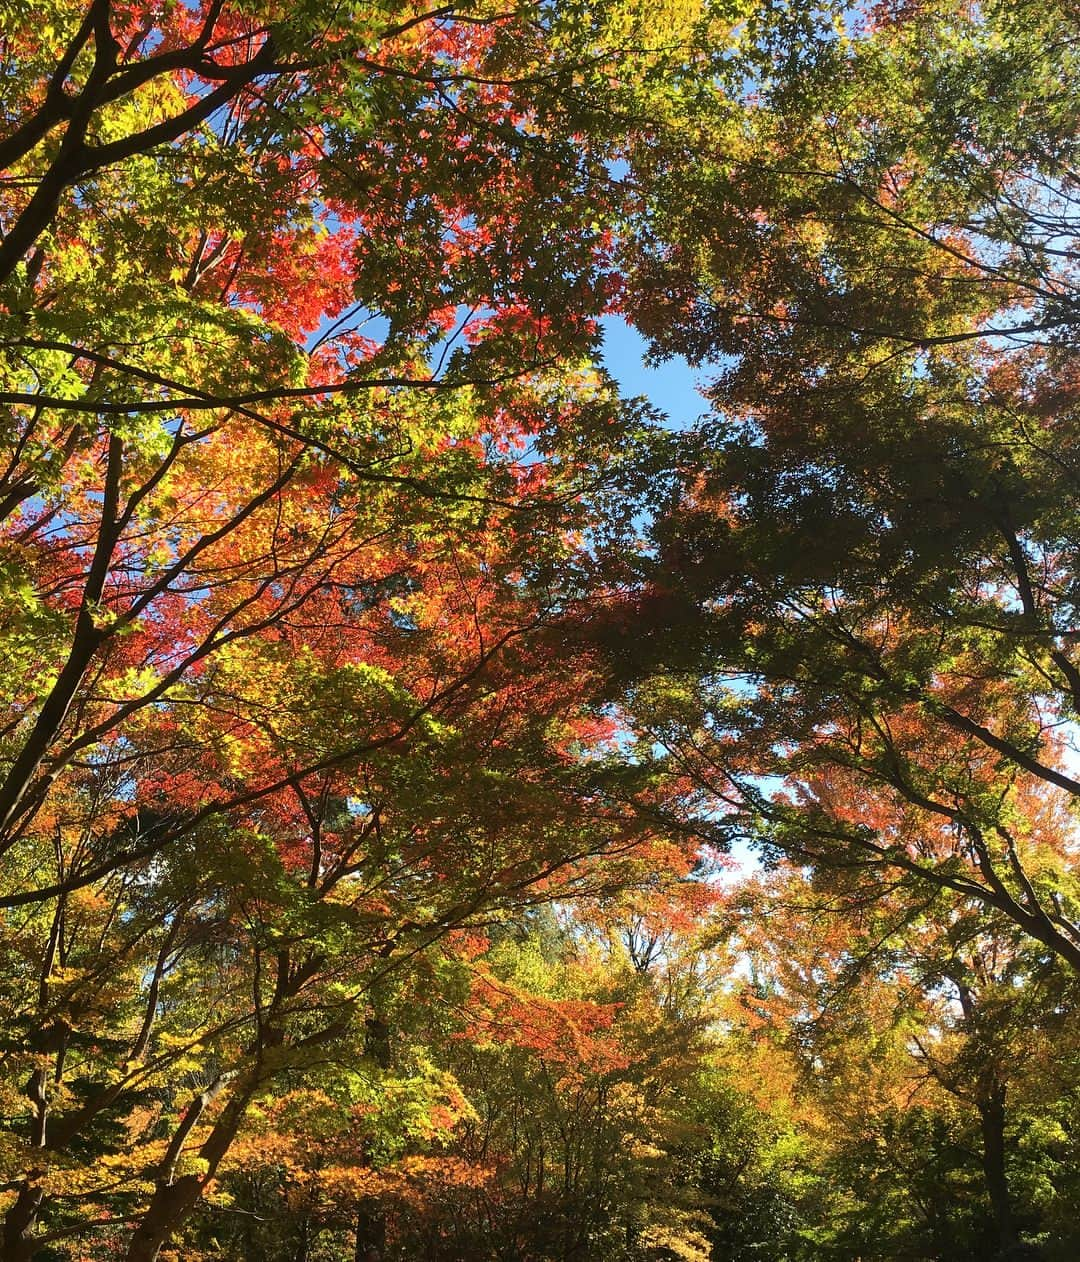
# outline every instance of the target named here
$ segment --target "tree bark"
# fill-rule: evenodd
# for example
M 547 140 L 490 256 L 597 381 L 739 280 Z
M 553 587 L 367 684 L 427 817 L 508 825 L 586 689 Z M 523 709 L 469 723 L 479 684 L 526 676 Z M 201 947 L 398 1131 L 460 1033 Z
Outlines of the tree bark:
M 386 1238 L 386 1219 L 376 1200 L 363 1204 L 357 1212 L 354 1243 L 354 1262 L 380 1262 L 384 1257 Z
M 354 1262 L 381 1262 L 385 1255 L 386 1237 L 386 1223 L 385 1214 L 378 1200 L 373 1198 L 362 1203 L 358 1209 L 355 1224 L 354 1249 Z M 365 1051 L 380 1069 L 389 1069 L 391 1062 L 390 1028 L 377 1013 L 366 1020 Z
M 161 1248 L 183 1224 L 196 1206 L 232 1143 L 243 1119 L 247 1106 L 259 1083 L 258 1077 L 254 1075 L 234 1095 L 198 1150 L 207 1166 L 203 1175 L 189 1174 L 175 1177 L 175 1169 L 181 1155 L 184 1140 L 213 1098 L 225 1083 L 220 1082 L 197 1098 L 174 1138 L 146 1212 L 132 1236 L 125 1262 L 156 1262 Z
M 1022 1241 L 1010 1194 L 1006 1166 L 1005 1109 L 1006 1089 L 1003 1084 L 995 1084 L 979 1095 L 975 1103 L 979 1113 L 983 1145 L 982 1162 L 985 1184 L 993 1213 L 999 1241 L 999 1256 L 1006 1262 L 1035 1262 L 1043 1256 L 1041 1250 Z
M 162 1183 L 157 1186 L 148 1209 L 132 1237 L 127 1256 L 127 1262 L 156 1262 L 162 1246 L 180 1226 L 198 1202 L 202 1193 L 202 1183 L 197 1175 L 187 1174 L 170 1183 Z
M 982 1161 L 985 1184 L 992 1208 L 1002 1252 L 1006 1254 L 1019 1245 L 1020 1241 L 1010 1198 L 1005 1163 L 1005 1089 L 998 1087 L 977 1100 L 983 1144 Z
M 31 1184 L 25 1182 L 19 1190 L 16 1200 L 5 1216 L 2 1234 L 2 1262 L 30 1262 L 35 1251 L 35 1243 L 29 1233 L 35 1222 L 43 1197 L 42 1191 Z

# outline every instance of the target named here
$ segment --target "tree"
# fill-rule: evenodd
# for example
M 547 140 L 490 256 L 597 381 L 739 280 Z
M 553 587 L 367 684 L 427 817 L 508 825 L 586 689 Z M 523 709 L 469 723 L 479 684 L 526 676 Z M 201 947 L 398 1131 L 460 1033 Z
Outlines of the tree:
M 468 1002 L 441 1054 L 474 1110 L 457 1128 L 449 1151 L 476 1174 L 437 1190 L 405 1221 L 405 1255 L 433 1258 L 624 1258 L 650 1262 L 673 1257 L 692 1262 L 707 1257 L 708 1206 L 689 1176 L 685 1154 L 703 1147 L 708 1135 L 693 1113 L 709 1074 L 708 996 L 699 990 L 695 1001 L 672 1002 L 672 978 L 657 964 L 644 975 L 621 950 L 601 942 L 564 914 L 561 922 L 551 914 L 533 916 L 513 933 L 495 933 L 489 949 L 475 960 Z M 681 962 L 672 943 L 671 972 L 691 973 L 696 953 L 687 937 Z
M 1055 1169 L 1058 1157 L 1037 1138 L 1052 1133 L 1075 1082 L 1076 1050 L 1071 1029 L 1076 999 L 1075 980 L 1067 969 L 1033 945 L 1005 915 L 940 894 L 913 906 L 902 886 L 871 896 L 832 870 L 815 875 L 784 866 L 735 890 L 720 926 L 737 934 L 751 962 L 752 984 L 744 990 L 742 1024 L 790 1053 L 800 1067 L 801 1091 L 814 1100 L 801 1127 L 818 1134 L 818 1174 L 834 1203 L 854 1197 L 854 1209 L 827 1208 L 838 1248 L 856 1255 L 875 1250 L 888 1257 L 923 1251 L 929 1256 L 1065 1257 L 1076 1246 L 1066 1222 L 1075 1189 L 1050 1179 L 1051 1195 L 1035 1193 L 1032 1181 Z M 919 1147 L 932 1153 L 928 1168 Z
M 97 3 L 86 12 L 61 6 L 48 29 L 53 64 L 24 22 L 27 53 L 11 40 L 6 251 L 33 233 L 8 270 L 7 403 L 13 408 L 3 502 L 11 539 L 7 578 L 15 611 L 10 705 L 18 713 L 0 811 L 8 833 L 36 808 L 49 775 L 120 727 L 223 648 L 305 604 L 358 542 L 388 530 L 387 505 L 403 538 L 431 518 L 430 505 L 472 505 L 474 534 L 483 508 L 544 507 L 563 498 L 521 449 L 552 446 L 560 419 L 558 356 L 581 355 L 603 301 L 604 217 L 615 196 L 603 170 L 613 142 L 579 143 L 587 119 L 564 105 L 561 77 L 584 72 L 582 55 L 555 18 L 421 11 L 394 26 L 375 7 L 337 30 L 316 7 L 282 23 L 272 13 L 175 10 L 166 20 Z M 128 636 L 142 675 L 85 716 L 81 690 Z M 351 553 L 364 572 L 340 575 L 338 592 L 367 583 L 361 604 L 410 579 L 396 561 Z M 578 198 L 589 202 L 597 227 L 570 234 L 562 221 Z M 504 250 L 506 229 L 526 218 L 547 234 Z M 296 499 L 308 516 L 279 520 L 281 502 Z M 385 324 L 381 341 L 360 332 L 375 317 Z M 489 460 L 485 442 L 505 444 L 507 460 Z M 360 54 L 378 41 L 387 64 Z M 144 637 L 163 625 L 161 647 Z
M 368 1197 L 368 1218 L 381 1222 L 380 1252 L 393 1257 L 505 1259 L 574 1257 L 650 1259 L 704 1257 L 708 1205 L 692 1180 L 691 1157 L 714 1137 L 700 1122 L 714 1087 L 704 994 L 697 1009 L 672 1009 L 664 978 L 642 975 L 562 912 L 539 907 L 517 921 L 455 936 L 424 959 L 423 1000 L 415 980 L 402 976 L 382 997 L 389 1024 L 383 1078 L 376 1089 L 360 1075 L 331 1071 L 320 1084 L 262 1104 L 248 1140 L 239 1144 L 222 1181 L 222 1200 L 243 1212 L 234 1219 L 208 1211 L 185 1235 L 185 1256 L 249 1257 L 256 1249 L 274 1260 L 303 1256 L 319 1242 L 329 1256 L 353 1256 L 350 1219 L 358 1194 Z M 350 1113 L 339 1103 L 347 1090 L 363 1105 Z M 366 1157 L 356 1160 L 357 1134 L 365 1132 Z
M 6 1204 L 0 1256 L 12 1261 L 71 1247 L 150 1262 L 197 1208 L 267 1093 L 330 1060 L 361 1072 L 383 986 L 456 928 L 604 882 L 592 857 L 633 848 L 645 832 L 604 789 L 598 759 L 612 735 L 588 661 L 563 661 L 539 631 L 584 592 L 583 546 L 603 480 L 645 418 L 620 404 L 590 362 L 625 191 L 614 175 L 629 109 L 658 91 L 665 51 L 631 54 L 644 20 L 661 24 L 677 46 L 695 12 L 566 5 L 406 7 L 206 3 L 157 6 L 59 2 L 5 10 L 0 203 L 0 401 L 5 407 L 0 502 L 4 726 L 0 737 Z
M 745 28 L 753 92 L 742 60 L 684 121 L 636 152 L 656 191 L 653 231 L 636 239 L 624 301 L 661 355 L 677 352 L 715 367 L 712 414 L 685 446 L 683 492 L 653 528 L 654 549 L 626 572 L 625 614 L 601 613 L 586 634 L 609 646 L 616 689 L 629 687 L 645 734 L 639 756 L 661 750 L 713 797 L 696 815 L 703 835 L 723 836 L 717 805 L 730 812 L 726 831 L 755 836 L 809 862 L 900 872 L 1006 914 L 1034 940 L 1080 968 L 1080 937 L 1071 817 L 1080 788 L 1071 761 L 1077 706 L 1076 624 L 1075 205 L 1075 53 L 1053 33 L 1056 9 L 946 4 L 848 15 L 780 10 Z M 623 636 L 627 618 L 654 634 Z

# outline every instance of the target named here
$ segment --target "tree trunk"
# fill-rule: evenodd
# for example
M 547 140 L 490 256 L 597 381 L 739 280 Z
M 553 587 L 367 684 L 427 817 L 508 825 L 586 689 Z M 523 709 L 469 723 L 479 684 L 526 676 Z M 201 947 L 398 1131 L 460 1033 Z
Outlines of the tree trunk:
M 386 1225 L 385 1214 L 378 1200 L 373 1198 L 361 1203 L 356 1215 L 354 1247 L 354 1262 L 381 1262 L 385 1255 L 386 1237 Z M 376 1014 L 366 1019 L 365 1052 L 380 1069 L 389 1069 L 392 1057 L 389 1026 Z
M 132 1237 L 127 1256 L 127 1262 L 156 1262 L 161 1247 L 180 1226 L 198 1202 L 202 1193 L 202 1185 L 198 1176 L 188 1173 L 170 1184 L 158 1184 L 147 1211 Z
M 5 1216 L 2 1234 L 2 1251 L 0 1255 L 1 1262 L 29 1262 L 35 1251 L 35 1242 L 29 1233 L 35 1222 L 43 1197 L 41 1190 L 29 1184 L 23 1184 L 14 1203 Z
M 385 1216 L 377 1201 L 371 1201 L 361 1206 L 357 1213 L 355 1228 L 354 1251 L 354 1262 L 381 1262 L 385 1255 L 386 1233 L 386 1225 Z
M 196 1099 L 175 1135 L 150 1203 L 130 1242 L 126 1262 L 156 1262 L 161 1248 L 183 1224 L 197 1205 L 206 1186 L 211 1180 L 234 1139 L 259 1080 L 254 1073 L 229 1102 L 198 1151 L 206 1164 L 206 1172 L 202 1176 L 191 1174 L 173 1177 L 185 1140 L 207 1106 L 228 1081 L 226 1075 Z
M 1006 1171 L 1005 1110 L 1006 1088 L 996 1084 L 987 1091 L 981 1094 L 976 1102 L 980 1118 L 983 1145 L 982 1162 L 985 1184 L 992 1208 L 1000 1246 L 1000 1257 L 1008 1262 L 1022 1262 L 1027 1259 L 1037 1259 L 1042 1256 L 1040 1251 L 1022 1241 L 1013 1208 Z
M 35 1247 L 31 1234 L 45 1195 L 31 1181 L 40 1174 L 39 1170 L 31 1173 L 19 1187 L 15 1201 L 4 1216 L 0 1244 L 0 1262 L 29 1262 Z M 47 1074 L 39 1067 L 31 1073 L 24 1092 L 36 1110 L 31 1123 L 30 1143 L 33 1148 L 45 1147 L 48 1113 Z
M 301 1218 L 299 1237 L 294 1262 L 308 1262 L 310 1251 L 310 1231 L 309 1227 L 310 1221 L 307 1217 Z

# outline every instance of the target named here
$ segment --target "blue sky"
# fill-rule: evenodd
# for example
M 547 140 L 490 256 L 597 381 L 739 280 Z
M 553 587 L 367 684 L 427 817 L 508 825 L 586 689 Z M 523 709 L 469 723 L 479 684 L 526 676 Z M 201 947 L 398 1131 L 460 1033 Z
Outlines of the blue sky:
M 626 395 L 644 395 L 658 408 L 665 412 L 675 428 L 687 427 L 708 408 L 695 386 L 697 376 L 681 358 L 672 359 L 654 368 L 646 367 L 643 360 L 646 350 L 645 340 L 619 317 L 609 316 L 602 320 L 604 335 L 603 358 L 607 369 L 617 381 Z

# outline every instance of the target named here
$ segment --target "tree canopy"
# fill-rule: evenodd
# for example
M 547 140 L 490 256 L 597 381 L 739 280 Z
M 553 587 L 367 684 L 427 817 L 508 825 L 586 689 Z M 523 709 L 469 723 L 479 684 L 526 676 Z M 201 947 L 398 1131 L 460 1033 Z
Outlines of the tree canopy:
M 889 1260 L 1075 1257 L 1080 1056 L 1074 1031 L 1080 967 L 1077 349 L 1077 41 L 1068 5 L 923 3 L 858 8 L 733 0 L 558 0 L 438 5 L 258 0 L 10 0 L 0 18 L 0 1102 L 0 1262 L 223 1262 Z M 630 322 L 658 360 L 679 356 L 702 374 L 705 415 L 696 423 L 621 394 L 602 357 L 602 317 Z

